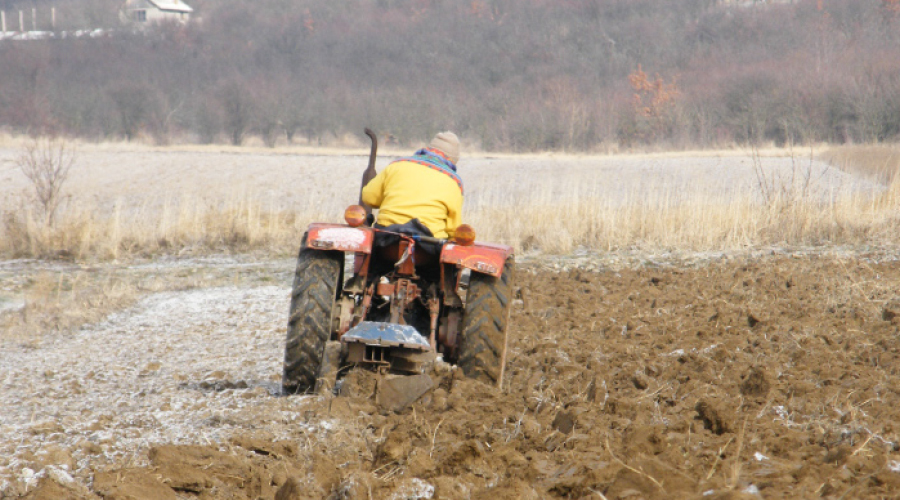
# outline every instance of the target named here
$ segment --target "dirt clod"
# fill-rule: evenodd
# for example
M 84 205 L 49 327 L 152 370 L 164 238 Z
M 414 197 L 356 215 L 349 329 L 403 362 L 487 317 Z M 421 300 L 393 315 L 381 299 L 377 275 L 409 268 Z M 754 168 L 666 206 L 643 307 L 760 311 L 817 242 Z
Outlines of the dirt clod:
M 741 394 L 746 396 L 763 397 L 769 393 L 771 386 L 766 371 L 758 367 L 752 367 L 745 377 L 744 377 L 740 387 Z
M 761 321 L 757 316 L 751 313 L 747 315 L 747 323 L 750 328 L 755 328 Z
M 62 499 L 71 500 L 98 500 L 101 498 L 87 490 L 85 486 L 75 482 L 66 474 L 61 476 L 58 470 L 55 474 L 49 474 L 43 477 L 38 481 L 37 486 L 22 498 L 29 500 L 58 500 Z
M 552 423 L 553 428 L 564 434 L 570 434 L 573 430 L 576 423 L 576 416 L 571 412 L 563 410 L 563 411 L 558 412 Z
M 299 481 L 293 478 L 288 478 L 284 483 L 277 491 L 275 496 L 275 500 L 302 500 L 305 498 L 301 494 L 302 488 Z
M 96 474 L 94 478 L 93 488 L 102 498 L 110 500 L 176 500 L 178 496 L 174 490 L 149 471 L 138 469 L 136 470 L 119 470 L 112 472 L 103 472 Z
M 698 413 L 698 417 L 703 423 L 705 428 L 718 435 L 728 432 L 732 432 L 732 417 L 729 412 L 723 409 L 721 405 L 713 402 L 701 400 L 696 404 L 695 409 Z

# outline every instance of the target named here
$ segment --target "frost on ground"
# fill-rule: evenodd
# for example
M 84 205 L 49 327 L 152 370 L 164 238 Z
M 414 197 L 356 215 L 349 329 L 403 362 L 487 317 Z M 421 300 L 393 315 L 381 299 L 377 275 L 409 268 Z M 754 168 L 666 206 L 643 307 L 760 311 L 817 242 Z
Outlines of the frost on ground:
M 228 439 L 237 428 L 270 431 L 275 438 L 284 438 L 303 424 L 291 425 L 305 398 L 279 398 L 284 327 L 289 297 L 288 289 L 276 286 L 252 288 L 231 287 L 160 293 L 148 296 L 131 309 L 109 316 L 105 321 L 72 334 L 48 338 L 37 348 L 4 344 L 0 351 L 0 485 L 34 480 L 43 466 L 55 465 L 77 478 L 89 468 L 96 469 L 106 463 L 144 463 L 148 446 L 158 443 L 216 443 Z

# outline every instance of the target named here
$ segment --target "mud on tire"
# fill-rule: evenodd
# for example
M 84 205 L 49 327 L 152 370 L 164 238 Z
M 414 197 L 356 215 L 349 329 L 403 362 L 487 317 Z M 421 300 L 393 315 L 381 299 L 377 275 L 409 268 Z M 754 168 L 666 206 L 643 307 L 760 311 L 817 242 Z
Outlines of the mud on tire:
M 296 394 L 312 390 L 315 385 L 326 342 L 331 338 L 333 308 L 334 310 L 343 261 L 342 254 L 335 252 L 326 252 L 302 248 L 299 255 L 293 284 L 283 367 L 282 394 Z
M 514 260 L 510 257 L 505 263 L 502 275 L 498 278 L 473 272 L 470 277 L 465 309 L 462 334 L 458 351 L 457 364 L 467 376 L 499 387 L 502 383 L 506 354 L 507 336 L 514 270 Z

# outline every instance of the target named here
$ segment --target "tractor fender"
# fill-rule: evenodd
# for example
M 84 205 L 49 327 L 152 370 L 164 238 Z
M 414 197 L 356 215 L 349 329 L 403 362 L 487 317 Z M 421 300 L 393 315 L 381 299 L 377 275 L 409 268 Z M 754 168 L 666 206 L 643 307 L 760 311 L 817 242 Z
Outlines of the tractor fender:
M 513 254 L 513 248 L 508 246 L 484 243 L 477 243 L 473 245 L 465 246 L 452 243 L 444 244 L 441 254 L 441 262 L 467 268 L 480 273 L 497 277 L 501 276 L 507 258 Z
M 374 236 L 374 229 L 367 227 L 352 227 L 342 224 L 312 223 L 309 227 L 306 240 L 306 247 L 319 250 L 328 250 L 371 254 Z

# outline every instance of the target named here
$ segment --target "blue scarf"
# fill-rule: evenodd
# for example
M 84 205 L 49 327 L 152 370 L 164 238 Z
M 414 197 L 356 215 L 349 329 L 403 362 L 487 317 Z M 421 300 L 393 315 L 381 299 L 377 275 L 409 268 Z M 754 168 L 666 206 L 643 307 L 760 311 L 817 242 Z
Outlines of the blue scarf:
M 418 151 L 411 157 L 403 158 L 398 161 L 408 161 L 426 166 L 450 176 L 457 184 L 463 193 L 463 183 L 457 172 L 455 164 L 441 154 L 432 150 L 426 148 Z

